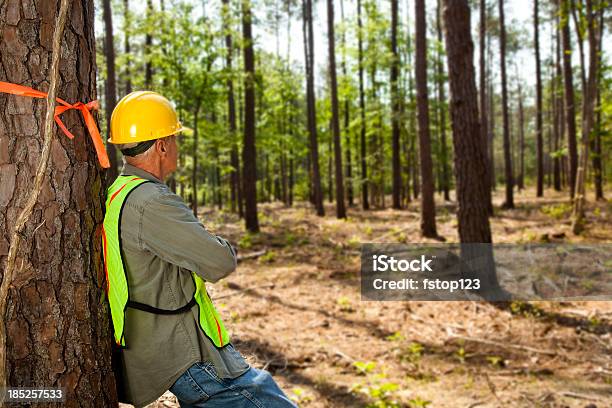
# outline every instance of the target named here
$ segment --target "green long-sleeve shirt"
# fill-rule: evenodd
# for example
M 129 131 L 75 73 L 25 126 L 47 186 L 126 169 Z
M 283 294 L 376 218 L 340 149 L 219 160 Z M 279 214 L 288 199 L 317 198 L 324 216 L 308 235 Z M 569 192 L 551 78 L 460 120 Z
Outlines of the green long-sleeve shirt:
M 128 197 L 121 216 L 121 247 L 127 274 L 130 300 L 139 302 L 163 309 L 177 309 L 190 301 L 195 290 L 190 270 L 195 272 L 208 282 L 215 282 L 233 272 L 236 267 L 236 253 L 226 240 L 210 234 L 196 218 L 180 197 L 175 194 L 161 181 L 149 173 L 126 163 L 121 175 L 133 175 L 152 181 L 136 188 Z M 175 315 L 158 315 L 127 307 L 125 326 L 125 338 L 127 346 L 123 353 L 123 363 L 125 386 L 128 397 L 137 408 L 151 403 L 171 387 L 178 377 L 194 363 L 200 361 L 212 362 L 219 376 L 223 378 L 235 378 L 250 368 L 240 353 L 231 344 L 218 350 L 197 325 L 197 307 L 193 307 L 189 312 Z

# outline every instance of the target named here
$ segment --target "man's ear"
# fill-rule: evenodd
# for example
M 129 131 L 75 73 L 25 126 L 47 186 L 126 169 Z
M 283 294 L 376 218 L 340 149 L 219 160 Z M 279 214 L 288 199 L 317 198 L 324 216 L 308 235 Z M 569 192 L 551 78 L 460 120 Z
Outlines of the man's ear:
M 161 138 L 159 141 L 159 149 L 161 153 L 166 153 L 167 150 L 164 139 L 163 141 Z

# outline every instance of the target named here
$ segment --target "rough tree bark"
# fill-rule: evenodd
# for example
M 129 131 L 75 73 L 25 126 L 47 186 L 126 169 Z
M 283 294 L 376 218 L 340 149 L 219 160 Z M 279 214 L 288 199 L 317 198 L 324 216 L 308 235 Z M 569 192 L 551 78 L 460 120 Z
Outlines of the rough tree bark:
M 437 237 L 435 214 L 434 189 L 431 152 L 431 146 L 429 126 L 429 112 L 427 83 L 426 30 L 425 7 L 424 0 L 415 0 L 415 7 L 416 29 L 416 50 L 415 73 L 417 88 L 418 125 L 420 156 L 421 180 L 422 186 L 421 209 L 421 232 L 424 237 Z
M 100 229 L 102 222 L 106 180 L 99 167 L 95 152 L 81 118 L 75 111 L 63 115 L 62 119 L 76 139 L 70 140 L 54 126 L 55 132 L 51 147 L 51 157 L 41 193 L 23 233 L 28 239 L 24 239 L 17 254 L 18 271 L 9 294 L 6 317 L 8 382 L 12 387 L 65 387 L 68 395 L 66 406 L 96 407 L 117 406 L 114 379 L 111 368 L 111 332 L 107 307 L 100 304 L 105 285 L 101 253 Z M 23 207 L 41 156 L 43 119 L 46 109 L 45 100 L 0 94 L 0 242 L 0 269 L 4 271 L 9 242 L 9 233 Z M 40 0 L 31 2 L 6 2 L 0 9 L 0 80 L 28 86 L 45 91 L 48 87 L 53 33 L 59 1 Z M 92 0 L 73 0 L 63 37 L 57 92 L 58 96 L 70 102 L 88 102 L 96 97 L 96 75 L 94 29 L 94 5 Z
M 256 233 L 259 231 L 257 208 L 256 173 L 256 153 L 255 130 L 255 67 L 252 31 L 252 22 L 251 5 L 250 0 L 242 0 L 242 23 L 244 47 L 244 68 L 245 72 L 244 87 L 244 131 L 243 154 L 243 190 L 245 202 L 245 224 L 248 231 Z
M 470 27 L 470 11 L 467 0 L 444 0 L 444 21 L 450 89 L 450 106 L 453 137 L 458 206 L 458 228 L 461 243 L 491 243 L 492 241 L 488 210 L 487 195 L 486 147 L 482 144 L 478 114 L 478 104 L 473 57 L 473 46 Z M 485 273 L 490 288 L 497 288 L 497 281 L 491 246 L 462 246 L 462 258 L 485 257 L 487 267 Z

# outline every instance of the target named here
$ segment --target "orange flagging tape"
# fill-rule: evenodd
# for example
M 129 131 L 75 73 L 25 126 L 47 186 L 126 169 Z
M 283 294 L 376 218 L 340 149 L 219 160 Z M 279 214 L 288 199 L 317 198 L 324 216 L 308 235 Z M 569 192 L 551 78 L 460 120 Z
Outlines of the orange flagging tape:
M 63 106 L 56 106 L 54 116 L 55 121 L 67 137 L 73 139 L 74 135 L 69 131 L 59 117 L 63 113 L 68 110 L 75 109 L 80 110 L 90 135 L 96 151 L 100 165 L 104 168 L 109 168 L 110 164 L 105 147 L 94 119 L 90 111 L 99 109 L 99 104 L 97 100 L 92 101 L 86 104 L 79 102 L 74 104 L 70 104 L 58 97 L 56 101 Z M 47 93 L 43 92 L 27 87 L 19 85 L 0 81 L 0 93 L 6 93 L 35 98 L 47 98 Z

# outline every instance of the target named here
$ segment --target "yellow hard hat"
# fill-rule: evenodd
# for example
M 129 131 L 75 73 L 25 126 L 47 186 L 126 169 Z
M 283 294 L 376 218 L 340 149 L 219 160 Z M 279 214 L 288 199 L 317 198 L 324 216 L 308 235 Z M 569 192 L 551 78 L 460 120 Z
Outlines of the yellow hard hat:
M 108 142 L 114 144 L 123 144 L 140 142 L 167 137 L 187 129 L 180 123 L 176 112 L 170 101 L 158 93 L 150 91 L 137 91 L 124 96 L 114 108 L 111 118 L 111 137 Z

